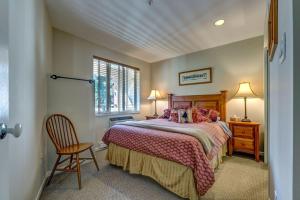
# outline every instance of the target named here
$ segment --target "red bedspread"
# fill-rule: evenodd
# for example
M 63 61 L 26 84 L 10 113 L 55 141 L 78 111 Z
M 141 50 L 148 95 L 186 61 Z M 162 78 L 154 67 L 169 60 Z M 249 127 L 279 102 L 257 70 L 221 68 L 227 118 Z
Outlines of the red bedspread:
M 180 124 L 163 119 L 155 119 L 155 122 L 159 122 L 161 124 L 165 124 L 169 126 L 192 127 L 199 127 L 205 130 L 210 134 L 215 145 L 211 151 L 206 155 L 201 143 L 195 137 L 178 133 L 167 132 L 163 131 L 143 128 L 123 125 L 115 125 L 106 132 L 102 140 L 107 144 L 111 142 L 120 146 L 133 150 L 176 162 L 189 167 L 193 170 L 197 188 L 199 195 L 204 195 L 213 184 L 214 182 L 214 173 L 209 161 L 216 155 L 222 146 L 227 141 L 228 137 L 219 126 L 218 124 L 214 123 Z

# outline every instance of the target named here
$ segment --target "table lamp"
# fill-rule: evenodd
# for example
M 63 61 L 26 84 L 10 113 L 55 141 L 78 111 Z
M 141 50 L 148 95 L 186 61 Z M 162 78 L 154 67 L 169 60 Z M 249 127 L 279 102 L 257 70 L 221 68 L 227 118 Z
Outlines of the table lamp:
M 151 91 L 151 92 L 148 98 L 146 99 L 150 100 L 154 100 L 155 104 L 155 114 L 152 116 L 158 117 L 157 111 L 157 107 L 156 103 L 157 99 L 159 99 L 161 96 L 158 90 L 154 89 L 152 90 Z
M 243 119 L 240 121 L 245 122 L 252 122 L 250 121 L 252 120 L 248 119 L 247 114 L 247 98 L 252 97 L 256 97 L 256 96 L 251 88 L 250 83 L 251 82 L 243 82 L 239 84 L 239 88 L 236 94 L 235 93 L 235 97 L 240 97 L 244 98 L 244 110 L 245 114 Z

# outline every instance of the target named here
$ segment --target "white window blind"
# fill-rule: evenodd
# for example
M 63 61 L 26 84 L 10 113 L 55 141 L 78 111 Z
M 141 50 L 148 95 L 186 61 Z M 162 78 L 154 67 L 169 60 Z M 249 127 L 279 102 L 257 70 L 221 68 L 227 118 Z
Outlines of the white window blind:
M 101 115 L 101 114 L 120 113 L 128 113 L 138 112 L 140 109 L 140 73 L 139 69 L 130 67 L 122 64 L 117 63 L 96 57 L 93 57 L 93 78 L 95 81 L 95 88 L 94 92 L 95 102 L 95 113 Z

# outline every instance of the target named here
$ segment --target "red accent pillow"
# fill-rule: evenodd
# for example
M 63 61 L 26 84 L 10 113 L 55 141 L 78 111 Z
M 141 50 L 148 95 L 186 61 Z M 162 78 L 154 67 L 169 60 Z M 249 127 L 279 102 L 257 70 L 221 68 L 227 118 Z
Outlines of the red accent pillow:
M 208 118 L 213 122 L 214 122 L 218 121 L 219 113 L 218 111 L 211 109 L 209 111 Z
M 209 121 L 208 117 L 204 115 L 206 112 L 207 111 L 196 108 L 193 108 L 192 111 L 192 115 L 193 123 L 197 123 Z
M 192 117 L 193 123 L 197 123 L 198 121 L 198 109 L 194 107 L 192 109 Z
M 171 110 L 172 109 L 164 109 L 164 114 L 159 117 L 159 118 L 164 119 L 169 119 L 170 118 Z
M 209 109 L 203 108 L 198 108 L 198 111 L 204 116 L 208 116 L 209 112 Z
M 203 116 L 200 112 L 200 114 L 198 114 L 198 118 L 197 119 L 198 123 L 201 122 L 210 122 L 210 120 L 207 116 Z
M 201 108 L 193 108 L 192 113 L 193 122 L 195 123 L 206 122 L 216 122 L 218 120 L 219 112 L 215 110 L 211 109 Z
M 170 113 L 170 116 L 169 121 L 177 122 L 177 124 L 179 120 L 178 119 L 178 111 L 176 109 L 172 109 Z

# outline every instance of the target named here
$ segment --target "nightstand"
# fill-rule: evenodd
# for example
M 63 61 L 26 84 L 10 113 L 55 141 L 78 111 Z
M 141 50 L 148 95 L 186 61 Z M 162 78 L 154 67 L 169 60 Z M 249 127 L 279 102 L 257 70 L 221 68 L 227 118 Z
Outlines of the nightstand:
M 251 154 L 255 155 L 255 159 L 258 163 L 259 161 L 259 128 L 260 124 L 255 122 L 231 122 L 233 121 L 229 122 L 229 127 L 232 132 L 233 136 L 229 141 L 229 145 L 228 154 L 231 156 L 233 152 L 242 152 Z
M 157 116 L 145 116 L 146 118 L 146 120 L 157 119 L 159 117 Z

